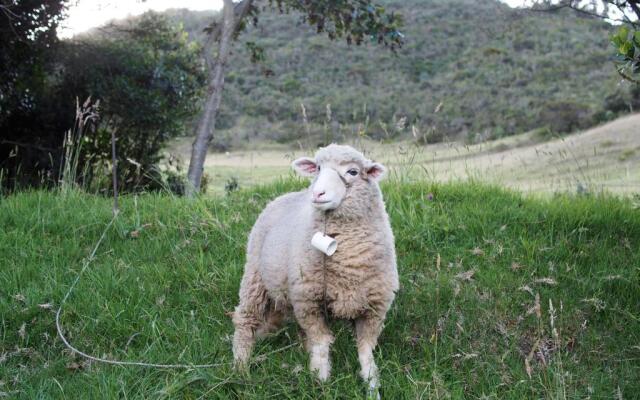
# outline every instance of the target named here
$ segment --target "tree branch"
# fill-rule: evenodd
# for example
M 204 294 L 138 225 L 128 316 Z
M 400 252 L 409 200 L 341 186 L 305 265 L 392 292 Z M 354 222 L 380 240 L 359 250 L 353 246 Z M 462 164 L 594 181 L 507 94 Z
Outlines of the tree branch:
M 234 23 L 235 24 L 234 31 L 237 30 L 241 22 L 249 13 L 253 4 L 254 0 L 243 0 L 234 6 L 234 14 L 235 18 Z M 209 46 L 211 43 L 219 41 L 222 30 L 222 24 L 214 22 L 203 30 L 209 34 L 205 46 Z
M 236 17 L 236 29 L 239 24 L 248 14 L 253 4 L 254 0 L 243 0 L 235 6 L 234 10 L 234 14 Z
M 620 68 L 616 68 L 617 73 L 624 79 L 630 82 L 640 85 L 640 80 L 637 80 L 627 74 Z
M 640 22 L 640 6 L 637 4 L 640 3 L 636 0 L 628 0 L 627 2 L 636 15 L 638 19 L 638 22 Z
M 624 23 L 634 26 L 638 26 L 640 19 L 640 13 L 639 16 L 639 21 L 632 21 L 626 14 L 624 4 L 634 5 L 637 9 L 638 7 L 635 2 L 629 1 L 621 4 L 614 2 L 603 0 L 604 3 L 613 4 L 619 9 L 623 16 L 623 18 L 613 18 L 607 15 L 603 15 L 596 12 L 590 11 L 580 7 L 572 0 L 567 1 L 561 1 L 558 5 L 542 8 L 537 8 L 531 7 L 529 10 L 537 12 L 554 12 L 563 9 L 569 9 L 581 14 L 601 19 L 606 20 Z M 534 3 L 534 6 L 541 4 L 539 3 Z M 637 10 L 640 12 L 640 9 Z

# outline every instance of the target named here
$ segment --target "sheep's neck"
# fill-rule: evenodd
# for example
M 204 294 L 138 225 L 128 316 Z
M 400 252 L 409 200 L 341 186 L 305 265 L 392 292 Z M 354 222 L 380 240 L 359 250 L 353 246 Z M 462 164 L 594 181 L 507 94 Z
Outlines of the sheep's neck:
M 378 204 L 375 202 L 363 213 L 355 214 L 347 212 L 343 210 L 333 210 L 321 212 L 318 220 L 320 229 L 326 234 L 333 237 L 340 234 L 341 231 L 348 227 L 355 226 L 362 226 L 374 222 L 374 216 L 378 214 L 383 204 Z
M 381 194 L 377 186 L 371 186 L 367 187 L 362 187 L 354 188 L 350 196 L 337 209 L 326 211 L 319 211 L 321 222 L 326 218 L 331 223 L 340 226 L 347 224 L 361 224 L 374 221 L 379 214 L 384 211 L 384 205 Z

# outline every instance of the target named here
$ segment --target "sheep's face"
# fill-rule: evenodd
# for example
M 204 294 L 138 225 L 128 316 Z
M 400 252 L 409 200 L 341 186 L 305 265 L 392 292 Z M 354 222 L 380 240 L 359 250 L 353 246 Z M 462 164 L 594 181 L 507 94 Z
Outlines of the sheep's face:
M 315 208 L 325 211 L 336 209 L 349 197 L 349 191 L 353 188 L 368 186 L 373 182 L 377 182 L 383 176 L 385 169 L 382 165 L 366 159 L 357 151 L 347 146 L 331 145 L 317 152 L 316 159 L 306 157 L 300 158 L 293 162 L 294 169 L 301 175 L 313 178 L 310 190 L 310 200 Z M 340 157 L 340 153 L 336 149 L 347 153 L 349 157 Z

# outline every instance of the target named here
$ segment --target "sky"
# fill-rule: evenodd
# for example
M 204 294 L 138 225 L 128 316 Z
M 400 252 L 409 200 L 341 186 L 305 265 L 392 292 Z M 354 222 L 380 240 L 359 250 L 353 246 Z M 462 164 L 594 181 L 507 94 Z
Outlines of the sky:
M 78 0 L 77 4 L 69 9 L 69 16 L 63 23 L 58 33 L 60 37 L 67 38 L 77 34 L 102 25 L 111 20 L 124 18 L 128 16 L 138 15 L 150 9 L 161 11 L 171 8 L 185 8 L 195 10 L 216 10 L 222 8 L 223 0 L 181 0 L 177 2 L 173 0 Z M 500 0 L 514 7 L 519 6 L 527 2 L 524 0 Z
M 61 27 L 58 31 L 58 37 L 67 38 L 95 27 L 103 25 L 109 21 L 115 19 L 120 19 L 141 14 L 150 9 L 161 11 L 172 8 L 185 8 L 193 10 L 216 10 L 222 8 L 223 0 L 148 0 L 144 1 L 138 0 L 78 0 L 77 5 L 70 7 L 68 14 L 68 18 L 63 22 Z

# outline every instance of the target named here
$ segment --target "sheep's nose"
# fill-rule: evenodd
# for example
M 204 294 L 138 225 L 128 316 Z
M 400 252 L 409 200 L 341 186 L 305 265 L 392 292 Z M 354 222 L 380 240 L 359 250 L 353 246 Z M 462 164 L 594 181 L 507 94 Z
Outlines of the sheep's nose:
M 313 191 L 313 198 L 315 201 L 320 200 L 321 200 L 322 196 L 324 196 L 326 193 L 326 191 Z

